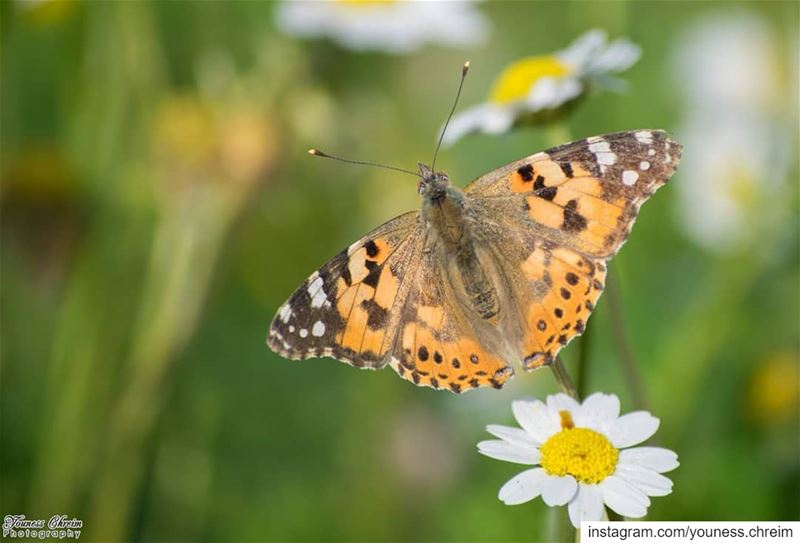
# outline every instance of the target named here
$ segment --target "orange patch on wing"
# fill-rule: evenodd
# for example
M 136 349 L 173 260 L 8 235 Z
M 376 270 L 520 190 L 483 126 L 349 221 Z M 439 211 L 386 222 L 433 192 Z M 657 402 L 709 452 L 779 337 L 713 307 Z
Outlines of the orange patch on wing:
M 361 302 L 372 298 L 374 294 L 374 289 L 363 284 L 354 287 L 356 291 L 343 334 L 341 343 L 342 347 L 351 349 L 357 352 L 360 350 L 367 326 L 368 314 L 366 310 L 361 306 Z
M 550 160 L 542 160 L 537 162 L 533 165 L 534 173 L 534 179 L 539 175 L 543 177 L 545 186 L 552 186 L 561 183 L 566 177 L 561 167 L 557 162 Z
M 368 325 L 364 334 L 360 350 L 363 353 L 370 352 L 381 357 L 384 353 L 383 346 L 386 331 L 385 328 L 374 330 L 370 329 Z
M 533 220 L 544 226 L 555 229 L 559 229 L 563 221 L 563 208 L 545 199 L 535 196 L 528 196 L 527 200 L 529 207 L 528 214 Z
M 577 212 L 581 214 L 587 221 L 590 226 L 593 224 L 597 226 L 599 230 L 605 230 L 604 235 L 617 229 L 617 222 L 623 211 L 624 210 L 606 201 L 601 198 L 592 196 L 585 193 L 573 190 L 571 184 L 558 188 L 553 202 L 561 206 L 566 206 L 569 201 L 575 200 L 577 204 Z
M 409 323 L 404 328 L 401 338 L 401 360 L 395 369 L 402 377 L 416 384 L 460 392 L 472 388 L 488 386 L 499 388 L 514 372 L 499 358 L 489 353 L 475 340 L 462 337 L 455 341 L 443 341 L 436 338 L 430 330 L 416 323 Z
M 539 281 L 544 279 L 545 267 L 545 253 L 542 249 L 537 247 L 521 265 L 521 269 L 526 279 L 533 281 Z
M 437 328 L 441 325 L 444 312 L 443 306 L 426 306 L 420 305 L 418 308 L 417 314 L 419 321 L 430 327 Z
M 556 185 L 565 179 L 565 175 L 559 164 L 547 158 L 537 158 L 535 154 L 529 163 L 523 165 L 511 173 L 508 179 L 509 189 L 513 192 L 531 192 L 536 179 L 541 176 L 544 180 L 545 186 Z
M 374 300 L 376 304 L 383 308 L 388 309 L 392 304 L 398 291 L 400 283 L 397 277 L 392 272 L 390 266 L 385 266 L 381 272 L 376 289 Z
M 600 198 L 603 194 L 603 188 L 600 180 L 594 177 L 576 177 L 574 178 L 566 178 L 561 181 L 558 186 L 566 188 L 586 195 Z
M 562 347 L 577 335 L 583 333 L 587 321 L 603 289 L 605 276 L 605 267 L 602 261 L 590 261 L 574 251 L 564 248 L 553 249 L 547 270 L 551 279 L 551 286 L 542 299 L 533 301 L 526 312 L 528 326 L 521 343 L 522 354 L 525 369 L 534 369 L 550 363 Z
M 336 292 L 341 294 L 336 303 L 337 311 L 342 318 L 342 319 L 347 320 L 351 311 L 359 285 L 347 287 L 345 281 L 340 278 L 337 282 L 337 286 L 341 289 Z

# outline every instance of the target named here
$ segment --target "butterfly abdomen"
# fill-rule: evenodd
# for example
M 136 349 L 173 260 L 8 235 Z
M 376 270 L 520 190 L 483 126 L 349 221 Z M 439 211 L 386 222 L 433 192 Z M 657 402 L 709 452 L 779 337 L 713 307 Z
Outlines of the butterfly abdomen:
M 455 260 L 456 266 L 468 298 L 474 311 L 484 320 L 490 320 L 499 313 L 499 305 L 497 292 L 481 265 L 476 254 L 473 243 L 469 241 L 465 241 L 456 248 Z

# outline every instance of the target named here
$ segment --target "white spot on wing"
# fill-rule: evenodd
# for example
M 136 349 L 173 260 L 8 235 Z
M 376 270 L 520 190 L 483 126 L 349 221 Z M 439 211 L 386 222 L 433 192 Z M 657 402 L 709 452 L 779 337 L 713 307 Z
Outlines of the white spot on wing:
M 313 326 L 311 332 L 313 336 L 317 337 L 321 337 L 325 332 L 325 324 L 320 321 L 316 321 Z
M 631 186 L 635 184 L 639 177 L 639 175 L 637 172 L 630 170 L 625 170 L 622 176 L 622 180 L 625 185 Z
M 647 161 L 642 161 L 639 166 L 640 170 L 645 171 L 649 170 L 650 166 L 650 163 Z
M 649 131 L 640 131 L 635 133 L 636 140 L 641 143 L 650 145 L 653 141 L 652 137 L 652 133 Z
M 616 163 L 617 158 L 616 154 L 611 151 L 609 143 L 605 140 L 599 139 L 599 140 L 589 145 L 589 150 L 596 155 L 597 162 L 601 165 L 612 165 Z
M 307 291 L 311 299 L 311 308 L 317 308 L 322 307 L 327 300 L 327 296 L 323 288 L 323 279 L 318 276 L 307 286 Z
M 284 304 L 279 311 L 279 317 L 283 323 L 287 323 L 290 318 L 292 314 L 291 308 L 288 304 Z
M 299 331 L 300 338 L 306 338 L 308 335 L 308 330 L 304 328 Z
M 589 145 L 589 150 L 595 154 L 599 153 L 610 152 L 610 147 L 609 143 L 599 138 L 597 141 Z
M 651 147 L 648 151 L 648 156 L 654 156 L 656 153 L 657 152 L 653 149 Z
M 598 153 L 596 155 L 598 163 L 602 165 L 612 165 L 616 163 L 617 156 L 613 153 Z

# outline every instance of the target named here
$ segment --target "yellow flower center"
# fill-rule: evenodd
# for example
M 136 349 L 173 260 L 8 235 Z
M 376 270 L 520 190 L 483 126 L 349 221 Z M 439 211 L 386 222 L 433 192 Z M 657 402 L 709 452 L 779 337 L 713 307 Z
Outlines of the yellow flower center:
M 618 449 L 614 448 L 607 438 L 598 432 L 585 428 L 575 428 L 570 413 L 566 411 L 560 411 L 562 430 L 552 436 L 540 447 L 541 457 L 541 465 L 548 474 L 556 476 L 572 475 L 578 482 L 589 484 L 597 484 L 615 472 L 619 454 Z
M 524 99 L 534 84 L 543 77 L 562 77 L 571 74 L 571 68 L 554 56 L 540 56 L 527 58 L 514 63 L 509 66 L 503 71 L 494 84 L 489 96 L 489 100 L 498 104 L 503 104 Z

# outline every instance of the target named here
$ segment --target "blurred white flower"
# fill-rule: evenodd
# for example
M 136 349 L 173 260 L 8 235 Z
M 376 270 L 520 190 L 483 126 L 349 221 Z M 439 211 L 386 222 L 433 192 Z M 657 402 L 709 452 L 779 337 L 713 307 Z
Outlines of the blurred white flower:
M 357 50 L 375 50 L 395 54 L 411 52 L 428 43 L 436 43 L 460 47 L 474 45 L 482 42 L 488 37 L 489 23 L 475 8 L 473 0 L 437 2 L 353 0 L 305 1 L 282 1 L 277 8 L 277 22 L 281 29 L 290 34 L 308 38 L 326 36 L 345 48 Z
M 501 439 L 484 441 L 478 444 L 479 452 L 492 458 L 515 463 L 540 466 L 520 473 L 508 481 L 499 491 L 499 499 L 509 506 L 524 503 L 541 495 L 544 502 L 550 507 L 567 505 L 572 524 L 579 528 L 581 520 L 590 521 L 603 519 L 605 505 L 622 516 L 639 518 L 645 515 L 650 504 L 649 496 L 665 496 L 672 492 L 672 481 L 660 474 L 678 468 L 677 454 L 667 449 L 654 447 L 632 447 L 651 437 L 659 427 L 659 420 L 646 412 L 641 411 L 619 416 L 620 404 L 617 396 L 594 393 L 581 404 L 564 394 L 549 395 L 545 403 L 538 400 L 519 400 L 512 403 L 513 413 L 521 428 L 493 425 L 487 427 L 488 432 Z
M 790 130 L 781 119 L 796 118 L 796 104 L 790 104 L 787 111 L 781 80 L 781 68 L 773 33 L 765 21 L 749 12 L 702 19 L 679 37 L 674 54 L 674 75 L 686 104 L 686 115 L 678 132 L 686 150 L 677 187 L 679 198 L 678 221 L 688 236 L 698 244 L 715 251 L 723 251 L 758 241 L 763 235 L 763 226 L 781 221 L 785 212 L 780 206 L 788 181 Z M 771 213 L 763 213 L 767 205 Z
M 507 131 L 523 116 L 531 117 L 535 120 L 552 117 L 560 108 L 582 96 L 590 87 L 595 86 L 617 90 L 624 87 L 624 82 L 610 75 L 626 70 L 637 61 L 641 53 L 639 46 L 623 38 L 608 44 L 606 33 L 600 30 L 592 30 L 579 37 L 567 48 L 554 54 L 524 58 L 508 66 L 495 81 L 487 101 L 457 114 L 451 121 L 443 141 L 444 145 L 450 145 L 467 134 L 478 131 L 490 134 L 499 134 Z

